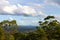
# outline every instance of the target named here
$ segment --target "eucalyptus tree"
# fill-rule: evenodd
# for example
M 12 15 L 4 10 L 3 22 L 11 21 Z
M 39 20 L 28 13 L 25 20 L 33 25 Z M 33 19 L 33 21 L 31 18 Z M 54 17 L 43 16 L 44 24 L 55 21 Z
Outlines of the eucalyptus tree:
M 54 16 L 46 16 L 48 17 L 44 18 L 44 21 L 39 21 L 39 24 L 42 29 L 46 32 L 48 40 L 60 40 L 60 22 L 56 20 Z
M 13 32 L 17 32 L 18 30 L 18 26 L 16 20 L 13 20 L 9 22 L 9 26 L 11 27 L 11 31 Z
M 9 32 L 13 33 L 11 32 L 17 32 L 18 26 L 16 21 L 15 20 L 9 21 L 7 20 L 3 20 L 5 21 L 0 22 L 0 27 L 4 29 L 2 30 L 4 30 L 8 33 Z

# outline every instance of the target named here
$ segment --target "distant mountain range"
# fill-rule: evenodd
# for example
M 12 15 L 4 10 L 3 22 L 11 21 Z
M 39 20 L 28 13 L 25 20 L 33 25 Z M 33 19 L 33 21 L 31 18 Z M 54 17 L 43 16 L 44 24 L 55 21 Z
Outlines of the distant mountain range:
M 18 30 L 24 32 L 28 32 L 35 31 L 36 30 L 36 26 L 20 26 L 19 25 Z

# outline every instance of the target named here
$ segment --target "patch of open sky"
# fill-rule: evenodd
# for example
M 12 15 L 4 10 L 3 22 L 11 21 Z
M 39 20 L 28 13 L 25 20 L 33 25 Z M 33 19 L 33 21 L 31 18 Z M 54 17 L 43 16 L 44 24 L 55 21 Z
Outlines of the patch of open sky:
M 40 17 L 27 16 L 22 16 L 10 15 L 0 15 L 0 22 L 4 20 L 16 20 L 18 25 L 34 25 L 34 26 L 38 25 L 38 21 L 40 20 Z

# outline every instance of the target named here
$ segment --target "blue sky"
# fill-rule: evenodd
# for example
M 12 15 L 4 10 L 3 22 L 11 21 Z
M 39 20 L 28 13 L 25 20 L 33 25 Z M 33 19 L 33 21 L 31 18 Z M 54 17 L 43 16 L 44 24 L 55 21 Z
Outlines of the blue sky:
M 18 25 L 33 25 L 37 26 L 38 25 L 38 21 L 41 20 L 48 15 L 52 15 L 56 17 L 56 19 L 60 21 L 60 15 L 59 17 L 60 13 L 60 0 L 0 0 L 0 21 L 7 20 L 16 20 Z

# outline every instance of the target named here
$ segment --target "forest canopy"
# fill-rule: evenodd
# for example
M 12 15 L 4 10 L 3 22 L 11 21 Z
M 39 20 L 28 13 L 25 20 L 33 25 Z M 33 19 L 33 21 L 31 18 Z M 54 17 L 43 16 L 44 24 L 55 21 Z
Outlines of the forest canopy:
M 45 20 L 43 21 L 39 21 L 39 26 L 37 26 L 35 31 L 26 33 L 18 31 L 18 26 L 16 22 L 16 20 L 12 20 L 12 21 L 5 20 L 1 22 L 0 23 L 0 40 L 60 40 L 60 22 L 57 20 L 56 20 L 54 16 L 48 16 L 42 20 Z M 54 19 L 54 20 L 53 21 L 53 19 Z

